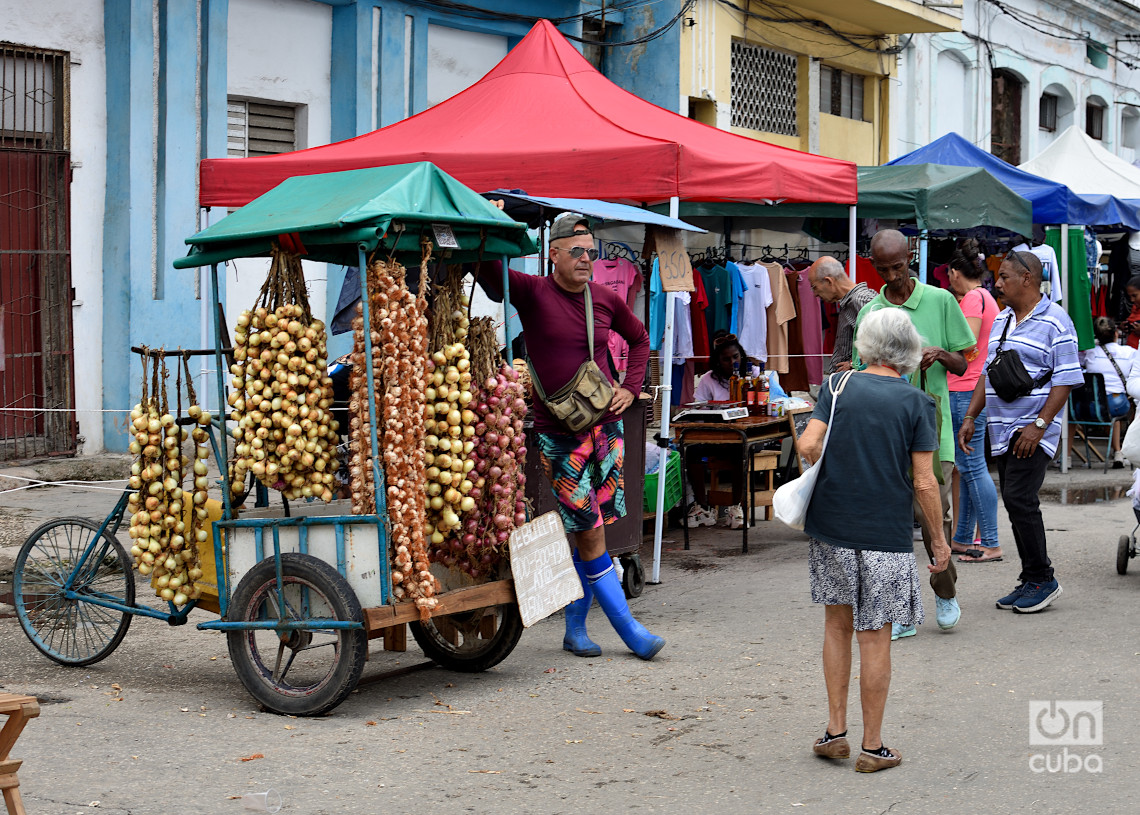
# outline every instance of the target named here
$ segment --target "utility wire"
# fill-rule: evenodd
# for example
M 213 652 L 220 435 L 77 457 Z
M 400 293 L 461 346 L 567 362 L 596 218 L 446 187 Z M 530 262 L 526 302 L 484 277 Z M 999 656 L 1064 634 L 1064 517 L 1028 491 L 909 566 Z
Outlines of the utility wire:
M 589 18 L 601 17 L 605 12 L 616 13 L 637 7 L 654 4 L 662 0 L 631 0 L 627 2 L 590 10 L 573 15 L 557 18 L 519 14 L 508 12 L 494 12 L 454 0 L 411 0 L 417 4 L 450 12 L 457 15 L 478 19 L 504 20 L 532 25 L 543 19 L 547 19 L 556 26 Z M 609 42 L 576 36 L 562 32 L 564 37 L 575 42 L 607 48 L 640 45 L 654 40 L 662 36 L 675 26 L 694 4 L 695 0 L 686 0 L 679 11 L 663 25 L 655 30 L 634 39 L 620 42 Z
M 822 32 L 842 41 L 856 49 L 866 52 L 885 55 L 894 55 L 902 52 L 909 46 L 911 35 L 906 42 L 883 48 L 873 46 L 867 43 L 881 43 L 887 38 L 883 35 L 861 34 L 840 31 L 824 21 L 793 13 L 778 6 L 774 6 L 772 14 L 762 14 L 742 7 L 732 0 L 716 0 L 723 6 L 747 18 L 775 24 L 796 25 Z

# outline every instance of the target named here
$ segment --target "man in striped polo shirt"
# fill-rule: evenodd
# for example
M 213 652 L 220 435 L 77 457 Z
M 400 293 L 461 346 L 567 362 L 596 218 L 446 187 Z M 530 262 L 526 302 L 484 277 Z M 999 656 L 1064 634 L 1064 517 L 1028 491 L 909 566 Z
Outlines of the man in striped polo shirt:
M 1046 471 L 1058 447 L 1061 429 L 1060 416 L 1072 387 L 1083 384 L 1074 325 L 1064 310 L 1041 294 L 1042 268 L 1039 258 L 1028 252 L 1010 252 L 1000 266 L 996 284 L 1007 307 L 995 317 L 989 340 L 987 371 L 998 349 L 1016 350 L 1035 385 L 1030 393 L 1008 402 L 998 397 L 986 376 L 980 377 L 959 433 L 958 444 L 969 453 L 974 433 L 973 419 L 985 406 L 992 452 L 997 461 L 1002 495 L 1022 565 L 1018 586 L 1008 595 L 997 600 L 996 607 L 1022 613 L 1037 612 L 1047 607 L 1062 591 L 1047 553 L 1046 536 L 1038 496 Z

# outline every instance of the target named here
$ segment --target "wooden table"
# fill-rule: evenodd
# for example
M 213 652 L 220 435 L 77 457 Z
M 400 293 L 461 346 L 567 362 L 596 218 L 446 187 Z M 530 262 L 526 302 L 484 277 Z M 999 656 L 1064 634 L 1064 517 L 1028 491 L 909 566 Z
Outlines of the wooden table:
M 744 494 L 743 504 L 745 519 L 743 529 L 742 552 L 748 552 L 748 528 L 753 523 L 752 490 L 752 456 L 758 447 L 770 441 L 792 436 L 794 431 L 793 415 L 781 417 L 750 417 L 731 422 L 715 423 L 678 422 L 671 425 L 673 436 L 680 448 L 682 463 L 682 478 L 683 490 L 687 482 L 687 449 L 692 446 L 738 446 L 741 454 L 741 488 Z M 683 511 L 684 548 L 689 549 L 689 538 L 687 522 L 687 512 Z
M 18 788 L 19 782 L 16 773 L 23 762 L 9 758 L 9 754 L 28 720 L 39 715 L 38 700 L 34 697 L 4 693 L 0 693 L 0 715 L 6 715 L 7 719 L 0 733 L 0 784 L 8 815 L 26 815 Z

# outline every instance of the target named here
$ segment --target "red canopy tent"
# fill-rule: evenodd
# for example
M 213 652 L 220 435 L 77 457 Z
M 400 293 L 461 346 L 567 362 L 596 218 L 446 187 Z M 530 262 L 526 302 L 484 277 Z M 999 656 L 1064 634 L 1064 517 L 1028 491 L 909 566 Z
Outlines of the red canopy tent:
M 492 70 L 472 87 L 416 116 L 350 140 L 274 156 L 239 159 L 205 159 L 200 164 L 200 203 L 204 206 L 240 207 L 293 176 L 429 160 L 472 189 L 521 188 L 533 195 L 606 199 L 635 204 L 665 203 L 674 196 L 687 201 L 728 201 L 856 204 L 857 196 L 855 164 L 776 146 L 713 128 L 653 105 L 615 85 L 593 68 L 550 22 L 543 20 Z

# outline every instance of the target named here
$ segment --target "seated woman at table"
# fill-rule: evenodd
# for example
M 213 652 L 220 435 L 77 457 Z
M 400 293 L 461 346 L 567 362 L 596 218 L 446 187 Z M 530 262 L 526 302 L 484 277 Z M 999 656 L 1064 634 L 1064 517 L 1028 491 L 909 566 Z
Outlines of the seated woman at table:
M 695 499 L 688 512 L 687 523 L 690 527 L 720 525 L 740 530 L 744 523 L 744 513 L 741 505 L 742 493 L 740 470 L 740 450 L 733 446 L 725 447 L 692 445 L 687 450 L 687 474 Z M 742 375 L 749 363 L 746 352 L 735 335 L 722 332 L 713 339 L 710 370 L 699 378 L 694 394 L 695 402 L 729 401 L 729 383 L 735 369 Z M 718 519 L 715 511 L 709 506 L 705 481 L 706 467 L 704 459 L 715 459 L 727 463 L 732 485 L 733 505 L 726 508 L 725 514 Z
M 1082 351 L 1078 354 L 1084 373 L 1100 374 L 1103 378 L 1107 395 L 1109 415 L 1114 420 L 1118 421 L 1126 417 L 1132 408 L 1128 394 L 1136 389 L 1133 383 L 1136 368 L 1134 364 L 1135 348 L 1117 343 L 1117 328 L 1114 320 L 1101 316 L 1094 321 L 1094 337 L 1097 345 L 1086 351 Z M 1112 453 L 1114 457 L 1114 467 L 1119 468 L 1125 466 L 1125 460 L 1120 450 L 1123 429 L 1119 428 L 1113 436 Z M 1071 450 L 1076 423 L 1070 423 L 1069 429 Z
M 813 752 L 826 759 L 848 758 L 847 707 L 852 658 L 852 636 L 857 639 L 860 656 L 859 676 L 863 731 L 862 750 L 854 766 L 857 771 L 872 772 L 897 766 L 902 761 L 898 751 L 883 746 L 881 727 L 891 676 L 892 623 L 913 627 L 924 619 L 912 533 L 914 497 L 926 519 L 940 519 L 942 514 L 933 453 L 939 448 L 933 399 L 903 378 L 918 367 L 923 343 L 904 310 L 890 308 L 871 313 L 863 322 L 854 344 L 867 370 L 848 374 L 834 374 L 824 383 L 811 418 L 796 447 L 802 456 L 821 467 L 807 510 L 804 531 L 809 537 L 809 568 L 812 602 L 824 605 L 823 671 L 828 701 L 828 720 L 824 736 L 813 743 Z M 947 569 L 951 552 L 940 523 L 929 523 L 935 562 L 927 567 L 933 573 Z M 823 451 L 829 421 L 832 426 Z

